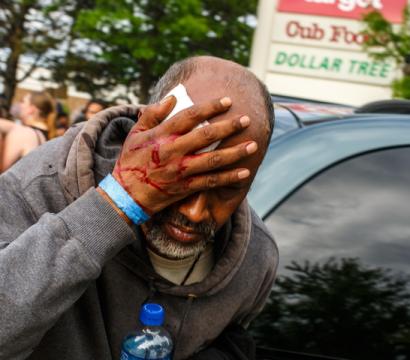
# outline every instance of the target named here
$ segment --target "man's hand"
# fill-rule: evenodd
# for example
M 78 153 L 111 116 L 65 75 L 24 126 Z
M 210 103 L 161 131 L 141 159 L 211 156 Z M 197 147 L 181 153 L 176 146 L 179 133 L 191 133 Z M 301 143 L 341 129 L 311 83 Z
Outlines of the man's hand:
M 257 147 L 255 142 L 246 142 L 231 147 L 200 154 L 194 154 L 199 150 L 218 140 L 223 139 L 246 128 L 251 120 L 246 116 L 238 117 L 226 120 L 222 120 L 192 131 L 198 124 L 228 110 L 231 105 L 231 100 L 226 98 L 205 102 L 191 107 L 175 115 L 166 122 L 161 122 L 170 112 L 175 104 L 175 97 L 170 97 L 158 104 L 150 105 L 145 108 L 136 124 L 131 130 L 126 139 L 112 174 L 133 199 L 150 215 L 159 211 L 171 204 L 193 193 L 231 184 L 240 181 L 249 176 L 249 170 L 242 168 L 218 171 L 220 167 L 230 165 L 256 151 Z

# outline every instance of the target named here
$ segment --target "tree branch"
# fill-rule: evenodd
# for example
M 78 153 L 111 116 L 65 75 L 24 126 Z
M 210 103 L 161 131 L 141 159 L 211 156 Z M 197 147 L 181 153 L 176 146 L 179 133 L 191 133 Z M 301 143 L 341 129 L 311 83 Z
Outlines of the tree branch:
M 17 82 L 21 82 L 23 81 L 31 75 L 31 74 L 38 65 L 43 55 L 44 54 L 37 54 L 37 55 L 34 61 L 30 66 L 29 68 L 23 76 L 19 79 L 17 79 Z

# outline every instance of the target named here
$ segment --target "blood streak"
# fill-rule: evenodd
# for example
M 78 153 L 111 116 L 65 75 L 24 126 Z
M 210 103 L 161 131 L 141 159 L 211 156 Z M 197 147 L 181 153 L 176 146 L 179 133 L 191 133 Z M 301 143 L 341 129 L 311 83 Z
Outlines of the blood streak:
M 155 144 L 154 149 L 152 151 L 151 155 L 153 163 L 157 165 L 158 167 L 160 164 L 160 158 L 159 154 L 160 146 L 159 144 Z
M 159 191 L 167 195 L 171 195 L 159 185 L 164 184 L 168 184 L 168 182 L 156 182 L 150 179 L 148 175 L 147 176 L 147 171 L 146 166 L 142 166 L 144 167 L 127 167 L 121 168 L 120 172 L 128 172 L 137 173 L 137 177 L 139 181 L 143 182 L 155 188 Z
M 180 135 L 176 134 L 172 134 L 172 135 L 153 140 L 150 140 L 140 144 L 133 145 L 128 148 L 128 151 L 135 151 L 152 146 L 151 155 L 152 163 L 142 166 L 133 166 L 123 167 L 121 164 L 122 150 L 114 172 L 117 174 L 121 184 L 128 193 L 130 193 L 129 189 L 126 185 L 123 176 L 124 171 L 134 173 L 138 180 L 151 186 L 163 193 L 167 195 L 171 194 L 162 187 L 175 183 L 183 178 L 183 173 L 187 168 L 185 162 L 191 158 L 202 155 L 203 154 L 188 156 L 178 160 L 178 166 L 177 175 L 175 179 L 171 181 L 155 181 L 151 179 L 148 173 L 149 167 L 154 168 L 160 168 L 161 166 L 160 151 L 161 145 L 167 144 L 175 141 Z M 131 132 L 136 133 L 141 132 L 141 129 L 135 129 Z

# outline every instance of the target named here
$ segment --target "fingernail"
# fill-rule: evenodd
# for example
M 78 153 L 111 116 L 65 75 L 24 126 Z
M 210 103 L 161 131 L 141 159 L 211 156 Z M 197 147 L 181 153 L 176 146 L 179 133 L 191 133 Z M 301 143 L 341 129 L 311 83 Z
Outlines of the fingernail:
M 246 146 L 246 151 L 247 149 L 248 154 L 254 153 L 256 151 L 258 147 L 256 142 L 252 142 Z
M 223 106 L 230 106 L 232 103 L 231 99 L 229 97 L 225 97 L 221 99 L 220 102 Z
M 238 177 L 239 179 L 243 179 L 249 177 L 250 173 L 251 172 L 247 169 L 245 169 L 238 172 Z
M 243 128 L 244 127 L 245 127 L 249 125 L 250 123 L 250 118 L 247 116 L 243 116 L 240 118 L 240 122 Z
M 173 97 L 173 95 L 169 95 L 171 96 L 168 96 L 160 101 L 160 104 L 163 104 L 169 102 Z

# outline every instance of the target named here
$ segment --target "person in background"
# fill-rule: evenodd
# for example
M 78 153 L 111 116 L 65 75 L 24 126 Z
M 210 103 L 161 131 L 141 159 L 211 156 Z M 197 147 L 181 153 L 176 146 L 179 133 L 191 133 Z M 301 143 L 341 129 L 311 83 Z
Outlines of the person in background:
M 87 121 L 96 114 L 110 106 L 109 105 L 108 103 L 100 99 L 90 99 L 87 103 L 84 108 L 78 116 L 74 118 L 73 124 L 76 124 L 80 122 Z
M 107 108 L 108 104 L 104 101 L 100 99 L 91 99 L 87 104 L 84 110 L 85 119 L 88 120 L 92 117 L 97 113 Z
M 0 118 L 9 118 L 10 115 L 8 109 L 6 105 L 6 101 L 4 95 L 1 95 L 0 93 Z
M 67 113 L 66 112 L 62 112 L 58 114 L 56 118 L 56 136 L 62 136 L 68 130 L 69 126 L 69 117 Z
M 48 93 L 44 92 L 32 92 L 26 95 L 20 105 L 20 117 L 23 124 L 17 124 L 11 121 L 4 119 L 0 119 L 0 134 L 3 138 L 3 149 L 1 155 L 1 162 L 0 173 L 5 171 L 21 158 L 37 147 L 56 135 L 55 116 L 55 107 L 53 98 Z
M 69 116 L 65 109 L 64 108 L 63 104 L 57 101 L 56 106 L 56 118 L 55 122 L 56 126 L 56 136 L 62 136 L 68 130 L 70 123 Z

